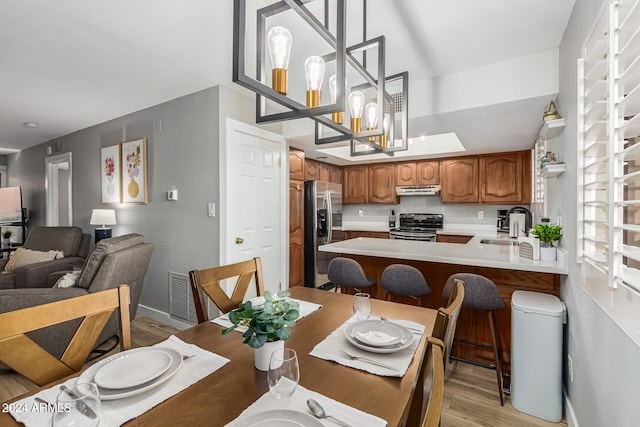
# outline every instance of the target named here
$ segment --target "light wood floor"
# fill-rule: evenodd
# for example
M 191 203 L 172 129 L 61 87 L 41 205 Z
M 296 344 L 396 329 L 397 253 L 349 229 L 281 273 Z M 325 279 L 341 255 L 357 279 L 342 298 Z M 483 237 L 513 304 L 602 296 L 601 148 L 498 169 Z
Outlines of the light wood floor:
M 497 427 L 513 427 L 554 426 L 563 427 L 567 425 L 564 420 L 560 423 L 552 423 L 518 412 L 511 404 L 507 395 L 505 398 L 505 407 L 500 406 L 496 389 L 496 380 L 494 371 L 463 363 L 457 363 L 452 374 L 445 384 L 445 398 L 443 406 L 442 427 L 454 426 L 459 427 L 484 426 Z M 170 335 L 179 332 L 175 328 L 161 324 L 152 319 L 138 316 L 132 324 L 132 339 L 133 347 L 139 347 L 154 344 L 165 339 Z M 0 367 L 0 402 L 16 397 L 36 387 L 33 383 L 14 373 Z

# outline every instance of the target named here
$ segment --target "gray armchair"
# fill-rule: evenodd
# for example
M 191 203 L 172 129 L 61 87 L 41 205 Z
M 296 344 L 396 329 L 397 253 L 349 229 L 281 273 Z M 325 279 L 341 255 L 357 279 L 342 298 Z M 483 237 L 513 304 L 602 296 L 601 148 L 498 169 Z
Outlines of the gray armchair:
M 102 240 L 96 246 L 94 250 L 86 260 L 75 287 L 63 288 L 0 289 L 0 313 L 6 312 L 83 295 L 116 287 L 121 284 L 129 285 L 131 302 L 130 311 L 131 320 L 135 317 L 144 279 L 149 266 L 154 245 L 144 242 L 144 236 L 133 233 Z M 28 334 L 32 339 L 56 357 L 60 357 L 81 321 L 77 320 L 47 328 Z M 118 333 L 119 317 L 114 313 L 97 341 L 101 343 Z M 50 280 L 60 275 L 54 273 Z
M 45 251 L 54 250 L 63 252 L 63 258 L 26 265 L 18 268 L 13 272 L 4 271 L 8 259 L 0 259 L 0 289 L 23 288 L 39 288 L 48 286 L 47 280 L 48 275 L 56 271 L 69 270 L 82 267 L 88 254 L 91 241 L 91 234 L 83 233 L 81 228 L 75 226 L 67 227 L 42 227 L 38 226 L 31 230 L 22 247 L 37 251 Z

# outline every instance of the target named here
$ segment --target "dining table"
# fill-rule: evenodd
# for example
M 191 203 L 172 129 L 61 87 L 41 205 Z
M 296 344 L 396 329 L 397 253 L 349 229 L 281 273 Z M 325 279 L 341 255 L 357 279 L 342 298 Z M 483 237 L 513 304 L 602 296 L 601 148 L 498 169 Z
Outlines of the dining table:
M 353 316 L 352 305 L 353 295 L 339 293 L 298 286 L 288 290 L 291 298 L 319 304 L 321 308 L 298 320 L 291 330 L 291 336 L 285 343 L 285 347 L 294 349 L 298 354 L 301 386 L 386 421 L 388 426 L 419 425 L 423 401 L 422 388 L 423 367 L 427 338 L 432 332 L 437 310 L 376 299 L 372 299 L 372 316 L 411 321 L 423 325 L 425 329 L 406 372 L 400 377 L 378 375 L 310 355 L 314 347 Z M 199 381 L 124 424 L 128 426 L 223 426 L 237 418 L 245 409 L 269 391 L 267 373 L 254 368 L 254 351 L 242 341 L 242 336 L 238 331 L 222 335 L 222 327 L 209 320 L 178 332 L 176 338 L 229 359 L 228 363 Z M 20 426 L 9 413 L 0 413 L 0 426 Z M 37 393 L 39 388 L 13 400 Z M 306 407 L 300 407 L 300 411 L 308 411 Z M 40 389 L 50 388 L 54 383 Z

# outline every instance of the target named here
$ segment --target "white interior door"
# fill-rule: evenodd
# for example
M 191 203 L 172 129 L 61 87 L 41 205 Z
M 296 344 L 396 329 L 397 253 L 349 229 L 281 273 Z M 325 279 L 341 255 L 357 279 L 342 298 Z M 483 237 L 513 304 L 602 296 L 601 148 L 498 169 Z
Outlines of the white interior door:
M 221 181 L 221 264 L 227 264 L 246 260 L 256 257 L 261 257 L 265 289 L 274 292 L 286 288 L 287 245 L 285 231 L 288 218 L 288 201 L 286 183 L 286 141 L 282 136 L 232 119 L 226 119 L 226 140 L 223 145 L 225 153 L 221 157 L 223 164 L 221 170 L 226 169 L 226 173 L 220 175 L 227 178 Z

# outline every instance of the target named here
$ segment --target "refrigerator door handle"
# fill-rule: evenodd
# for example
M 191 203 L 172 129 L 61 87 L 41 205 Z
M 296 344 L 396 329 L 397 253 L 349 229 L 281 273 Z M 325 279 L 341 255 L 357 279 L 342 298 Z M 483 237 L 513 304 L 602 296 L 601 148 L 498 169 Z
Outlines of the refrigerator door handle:
M 326 192 L 325 193 L 325 203 L 327 207 L 327 226 L 328 232 L 327 239 L 327 243 L 332 243 L 332 235 L 333 229 L 332 231 L 333 223 L 333 207 L 331 201 L 331 195 L 328 191 Z

